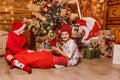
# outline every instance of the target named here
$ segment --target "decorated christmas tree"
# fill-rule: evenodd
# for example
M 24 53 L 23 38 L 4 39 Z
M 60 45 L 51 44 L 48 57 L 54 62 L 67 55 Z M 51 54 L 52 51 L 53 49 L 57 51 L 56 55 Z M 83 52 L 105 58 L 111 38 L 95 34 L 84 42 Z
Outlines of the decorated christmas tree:
M 40 36 L 44 35 L 42 34 L 48 34 L 46 33 L 50 30 L 59 30 L 61 27 L 61 22 L 63 21 L 60 15 L 60 10 L 61 12 L 62 7 L 57 0 L 50 0 L 52 1 L 46 0 L 41 0 L 37 1 L 39 0 L 34 0 L 34 3 L 33 4 L 29 4 L 28 6 L 30 10 L 31 8 L 34 12 L 34 15 L 37 17 L 35 18 L 38 22 L 38 27 L 35 29 L 37 30 L 37 34 L 35 35 Z M 35 9 L 38 8 L 38 10 Z M 33 23 L 35 21 L 34 19 Z M 35 26 L 36 27 L 36 25 L 32 25 Z
M 40 43 L 45 41 L 45 40 L 49 38 L 48 37 L 53 38 L 57 38 L 55 37 L 59 36 L 59 33 L 58 33 L 61 27 L 61 23 L 63 22 L 63 19 L 60 15 L 61 11 L 63 8 L 60 4 L 58 0 L 33 0 L 35 1 L 31 4 L 28 4 L 28 8 L 32 11 L 34 12 L 32 13 L 36 16 L 32 19 L 28 19 L 28 22 L 30 23 L 29 26 L 30 31 L 32 29 L 34 32 L 36 37 L 36 41 Z M 51 36 L 50 34 L 49 36 L 49 32 L 52 30 L 55 35 Z M 44 38 L 43 40 L 43 37 L 47 37 L 47 38 Z M 41 38 L 42 37 L 42 40 Z
M 94 37 L 96 37 L 98 34 L 100 27 L 99 23 L 94 18 L 90 17 L 82 17 L 81 12 L 79 5 L 79 1 L 77 0 L 33 0 L 35 1 L 31 4 L 28 4 L 28 8 L 32 11 L 35 16 L 35 18 L 34 19 L 30 19 L 27 21 L 31 24 L 29 25 L 30 29 L 32 28 L 37 38 L 36 39 L 37 42 L 42 42 L 47 39 L 42 37 L 47 37 L 47 35 L 50 29 L 51 30 L 55 33 L 55 38 L 57 34 L 58 37 L 59 35 L 59 30 L 61 29 L 62 25 L 63 22 L 68 25 L 70 25 L 70 26 L 73 30 L 72 29 L 72 34 L 74 34 L 75 32 L 75 38 L 78 38 L 78 34 L 76 37 L 76 33 L 78 33 L 79 34 L 83 32 L 84 32 L 84 35 L 82 35 L 83 37 L 82 36 L 82 41 L 86 42 L 87 41 L 91 38 Z M 38 38 L 40 37 L 43 36 L 41 37 L 43 38 Z

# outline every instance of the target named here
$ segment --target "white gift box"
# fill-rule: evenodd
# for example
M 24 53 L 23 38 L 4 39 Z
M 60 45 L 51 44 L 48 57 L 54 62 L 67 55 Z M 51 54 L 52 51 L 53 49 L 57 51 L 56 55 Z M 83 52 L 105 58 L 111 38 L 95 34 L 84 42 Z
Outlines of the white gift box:
M 113 64 L 120 64 L 120 44 L 114 44 L 113 51 Z

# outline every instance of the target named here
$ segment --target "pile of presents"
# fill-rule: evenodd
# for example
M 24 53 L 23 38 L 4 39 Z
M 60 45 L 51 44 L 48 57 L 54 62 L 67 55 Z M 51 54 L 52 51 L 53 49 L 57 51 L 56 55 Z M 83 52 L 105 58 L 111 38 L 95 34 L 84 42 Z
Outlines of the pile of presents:
M 113 46 L 115 37 L 114 39 L 114 33 L 110 30 L 100 30 L 99 32 L 98 39 L 92 39 L 87 43 L 82 44 L 82 46 L 80 46 L 83 57 L 84 58 L 89 59 L 100 58 L 100 56 L 103 56 L 111 58 L 113 54 L 112 51 L 113 53 Z

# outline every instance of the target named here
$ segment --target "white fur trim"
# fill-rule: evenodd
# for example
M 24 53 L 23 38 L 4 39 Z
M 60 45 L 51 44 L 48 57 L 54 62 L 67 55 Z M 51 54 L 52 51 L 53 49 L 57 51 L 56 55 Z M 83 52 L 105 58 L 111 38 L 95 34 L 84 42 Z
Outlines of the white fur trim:
M 86 26 L 81 26 L 81 27 L 85 32 L 85 34 L 82 39 L 82 42 L 84 42 L 87 37 L 88 37 L 89 33 L 90 32 Z
M 89 41 L 84 39 L 87 39 L 88 35 L 89 37 L 89 33 L 95 26 L 95 21 L 98 25 L 99 29 L 101 28 L 100 24 L 97 22 L 98 21 L 93 18 L 89 17 L 84 17 L 86 18 L 81 18 L 86 21 L 86 26 L 81 26 L 81 27 L 85 32 L 85 34 L 82 39 L 82 42 L 87 42 Z M 90 37 L 93 38 L 94 38 L 94 37 Z M 97 37 L 95 37 L 95 38 L 96 38 Z M 89 40 L 90 40 L 90 39 L 89 38 Z
M 17 32 L 24 30 L 26 26 L 26 24 L 23 24 L 22 27 L 17 30 L 14 31 Z
M 24 30 L 26 26 L 26 24 L 23 24 L 21 28 L 17 30 Z
M 94 26 L 94 24 L 96 20 L 90 17 L 86 17 L 82 19 L 86 21 L 86 25 L 90 31 L 91 30 L 92 30 Z

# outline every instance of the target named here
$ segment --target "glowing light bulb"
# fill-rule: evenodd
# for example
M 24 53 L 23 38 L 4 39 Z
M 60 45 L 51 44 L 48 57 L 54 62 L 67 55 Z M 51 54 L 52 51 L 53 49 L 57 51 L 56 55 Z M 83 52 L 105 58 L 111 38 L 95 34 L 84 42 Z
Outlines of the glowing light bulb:
M 36 13 L 32 12 L 33 15 Z
M 12 14 L 14 14 L 13 10 L 11 13 Z
M 6 23 L 6 21 L 3 22 Z
M 8 11 L 7 7 L 6 9 L 5 7 L 5 11 Z
M 11 19 L 14 20 L 14 18 Z

